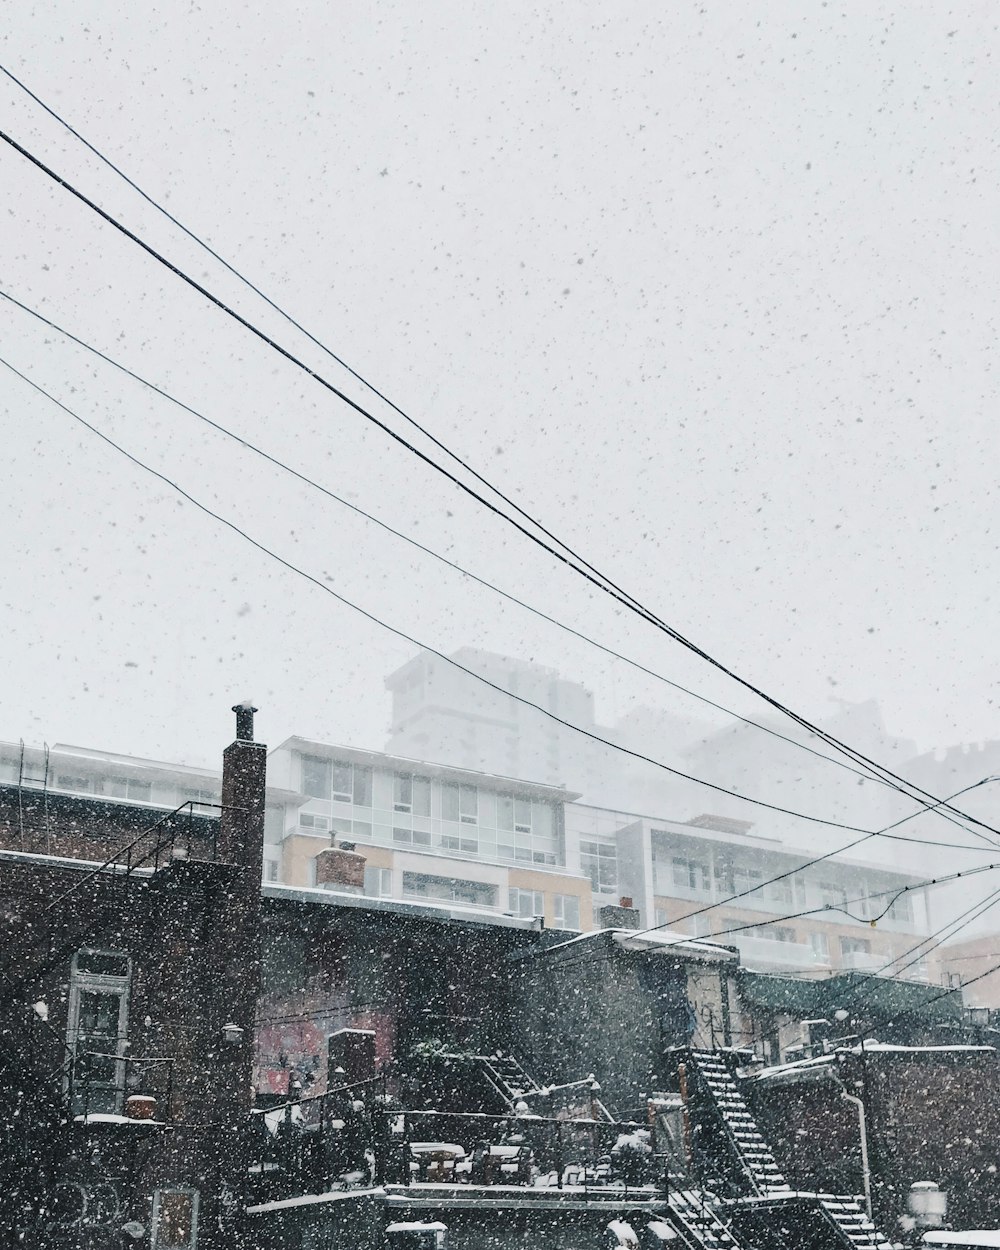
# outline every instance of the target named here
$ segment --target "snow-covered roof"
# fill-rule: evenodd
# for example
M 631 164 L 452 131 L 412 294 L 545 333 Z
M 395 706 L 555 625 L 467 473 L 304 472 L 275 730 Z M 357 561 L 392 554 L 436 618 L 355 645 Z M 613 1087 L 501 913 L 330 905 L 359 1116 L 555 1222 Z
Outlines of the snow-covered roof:
M 725 962 L 738 960 L 738 952 L 719 944 L 667 930 L 637 930 L 612 928 L 591 930 L 554 944 L 538 948 L 526 953 L 535 956 L 549 955 L 583 943 L 598 943 L 609 939 L 626 950 L 684 956 L 692 960 Z
M 1000 1247 L 1000 1230 L 969 1230 L 945 1232 L 935 1231 L 925 1233 L 923 1239 L 924 1245 L 939 1246 Z
M 317 1205 L 339 1201 L 363 1198 L 381 1198 L 386 1196 L 386 1190 L 379 1188 L 338 1190 L 319 1194 L 308 1194 L 289 1199 L 278 1200 L 246 1207 L 246 1214 L 252 1215 L 306 1206 Z
M 737 961 L 739 957 L 737 952 L 721 944 L 692 938 L 686 935 L 667 930 L 657 929 L 643 931 L 615 930 L 613 940 L 625 949 L 667 954 L 683 954 L 697 959 L 724 962 Z
M 424 1231 L 447 1232 L 447 1226 L 439 1222 L 396 1222 L 386 1226 L 385 1233 L 406 1232 L 420 1232 Z
M 885 1043 L 874 1041 L 864 1041 L 863 1048 L 866 1053 L 879 1052 L 902 1053 L 961 1052 L 995 1052 L 996 1048 L 988 1045 L 959 1044 L 930 1046 L 908 1046 Z M 860 1044 L 851 1048 L 851 1053 L 860 1054 L 862 1048 Z
M 130 871 L 124 863 L 105 861 L 99 861 L 31 852 L 27 852 L 2 849 L 0 853 L 0 859 L 18 861 L 37 865 L 63 868 L 81 871 L 91 871 L 102 870 L 114 875 L 128 872 L 133 876 L 147 877 L 152 875 L 154 870 L 151 866 L 133 867 Z
M 322 888 L 298 886 L 267 882 L 262 885 L 263 897 L 303 903 L 415 915 L 442 920 L 461 920 L 479 924 L 490 924 L 495 926 L 530 930 L 537 927 L 536 919 L 510 916 L 492 909 L 429 899 L 413 902 L 344 893 Z
M 835 1063 L 838 1055 L 862 1056 L 862 1043 L 850 1046 L 839 1047 L 831 1052 L 793 1062 L 765 1068 L 756 1073 L 754 1079 L 761 1081 L 773 1080 L 832 1067 Z M 867 1040 L 863 1043 L 864 1054 L 883 1053 L 906 1055 L 928 1055 L 938 1053 L 996 1053 L 996 1047 L 983 1045 L 971 1045 L 907 1046 Z

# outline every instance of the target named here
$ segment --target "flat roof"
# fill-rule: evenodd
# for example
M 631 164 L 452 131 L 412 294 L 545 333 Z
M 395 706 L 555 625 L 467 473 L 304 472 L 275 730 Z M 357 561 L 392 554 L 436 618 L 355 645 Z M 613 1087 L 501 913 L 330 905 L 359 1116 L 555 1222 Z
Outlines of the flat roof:
M 736 951 L 719 943 L 694 938 L 672 931 L 651 932 L 644 930 L 609 928 L 592 930 L 575 935 L 563 941 L 540 947 L 528 953 L 534 956 L 549 955 L 572 946 L 604 940 L 636 953 L 673 954 L 699 961 L 723 962 L 738 961 L 739 956 Z
M 563 786 L 557 786 L 473 770 L 360 748 L 328 743 L 293 735 L 271 750 L 272 755 L 283 750 L 296 751 L 321 757 L 383 767 L 402 766 L 405 770 L 460 783 L 482 785 L 485 781 L 498 790 L 506 790 L 545 801 L 567 803 L 579 798 L 581 794 L 569 791 Z
M 446 921 L 459 921 L 475 924 L 532 931 L 538 931 L 534 919 L 517 917 L 471 905 L 428 900 L 419 903 L 338 892 L 317 887 L 292 886 L 279 883 L 263 883 L 262 897 L 283 901 L 316 905 L 322 907 L 336 907 L 406 915 Z

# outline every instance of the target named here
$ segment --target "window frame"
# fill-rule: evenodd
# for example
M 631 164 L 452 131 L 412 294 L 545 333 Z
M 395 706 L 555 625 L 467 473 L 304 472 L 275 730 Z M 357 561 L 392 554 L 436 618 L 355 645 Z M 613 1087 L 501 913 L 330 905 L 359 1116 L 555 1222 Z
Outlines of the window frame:
M 508 892 L 508 898 L 509 910 L 514 916 L 527 919 L 544 918 L 545 912 L 545 901 L 544 892 L 525 887 L 510 886 Z M 525 910 L 523 905 L 526 900 L 530 900 L 530 910 Z
M 151 1250 L 196 1250 L 198 1242 L 198 1228 L 200 1205 L 200 1191 L 193 1186 L 178 1184 L 158 1186 L 153 1192 L 150 1237 Z M 160 1234 L 162 1217 L 163 1195 L 178 1194 L 191 1195 L 191 1231 L 189 1240 L 185 1243 L 168 1243 L 162 1240 Z
M 126 1083 L 126 1059 L 129 1045 L 128 1030 L 133 963 L 129 953 L 95 947 L 82 947 L 75 951 L 71 963 L 67 1009 L 66 1044 L 73 1057 L 71 1073 L 66 1076 L 67 1091 L 72 1095 L 74 1111 L 79 1104 L 80 1113 L 97 1114 L 101 1109 L 93 1106 L 90 1088 L 85 1099 L 80 1099 L 76 1086 L 82 1083 L 77 1071 L 83 1052 L 79 1044 L 87 1040 L 86 1035 L 81 1037 L 81 1004 L 85 993 L 118 998 L 118 1016 L 114 1041 L 114 1079 L 110 1082 L 103 1082 L 96 1086 L 99 1091 L 106 1090 L 111 1096 L 111 1114 L 122 1114 Z M 126 972 L 122 975 L 81 970 L 79 964 L 81 955 L 106 956 L 124 960 Z
M 577 932 L 582 932 L 580 897 L 574 894 L 553 894 L 553 915 L 554 919 L 553 928 Z M 575 909 L 575 923 L 568 923 L 565 912 L 567 903 L 572 904 Z

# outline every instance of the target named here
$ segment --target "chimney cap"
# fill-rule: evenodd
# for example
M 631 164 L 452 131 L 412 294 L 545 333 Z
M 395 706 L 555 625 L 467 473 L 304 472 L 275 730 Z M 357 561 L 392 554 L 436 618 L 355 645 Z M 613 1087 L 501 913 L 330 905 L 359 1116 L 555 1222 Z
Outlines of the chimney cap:
M 253 717 L 258 708 L 253 705 L 251 700 L 246 700 L 233 706 L 231 710 L 236 713 L 236 740 L 253 742 Z

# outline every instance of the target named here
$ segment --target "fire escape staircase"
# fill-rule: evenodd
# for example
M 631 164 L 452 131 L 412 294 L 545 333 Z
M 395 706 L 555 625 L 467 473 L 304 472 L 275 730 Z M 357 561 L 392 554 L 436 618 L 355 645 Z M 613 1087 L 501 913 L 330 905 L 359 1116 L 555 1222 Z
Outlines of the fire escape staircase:
M 723 1219 L 719 1210 L 707 1202 L 698 1190 L 680 1189 L 671 1189 L 668 1195 L 671 1221 L 691 1250 L 743 1250 L 741 1243 L 736 1237 L 730 1227 Z
M 498 1052 L 490 1056 L 482 1055 L 475 1056 L 476 1065 L 492 1091 L 500 1098 L 506 1108 L 513 1112 L 518 1102 L 542 1092 L 539 1086 L 514 1056 Z
M 868 1217 L 859 1201 L 853 1197 L 829 1195 L 819 1195 L 819 1201 L 827 1216 L 841 1231 L 857 1250 L 889 1250 L 890 1242 L 875 1226 Z
M 724 1145 L 723 1157 L 728 1156 L 727 1178 L 732 1197 L 715 1208 L 719 1211 L 730 1206 L 737 1237 L 744 1222 L 736 1211 L 741 1205 L 752 1204 L 760 1211 L 771 1210 L 783 1225 L 795 1225 L 799 1208 L 802 1221 L 818 1222 L 829 1229 L 831 1245 L 842 1250 L 888 1250 L 890 1243 L 869 1219 L 857 1197 L 828 1194 L 796 1195 L 789 1186 L 738 1087 L 734 1075 L 737 1057 L 734 1053 L 690 1049 L 684 1054 L 692 1111 L 701 1117 L 702 1132 Z M 742 1239 L 755 1239 L 748 1227 Z M 714 1178 L 706 1178 L 710 1189 Z M 717 1149 L 711 1157 L 721 1157 Z M 732 1194 L 734 1187 L 742 1192 Z
M 707 1117 L 706 1129 L 727 1144 L 737 1186 L 747 1194 L 764 1197 L 777 1193 L 791 1192 L 770 1148 L 760 1131 L 735 1081 L 726 1052 L 690 1050 L 688 1054 L 688 1078 L 694 1077 L 695 1095 L 701 1110 Z

